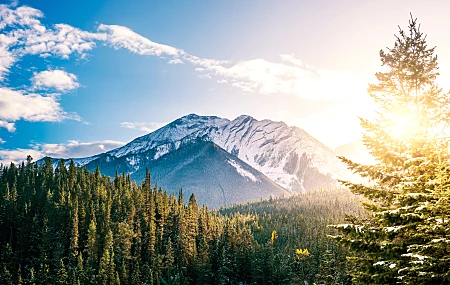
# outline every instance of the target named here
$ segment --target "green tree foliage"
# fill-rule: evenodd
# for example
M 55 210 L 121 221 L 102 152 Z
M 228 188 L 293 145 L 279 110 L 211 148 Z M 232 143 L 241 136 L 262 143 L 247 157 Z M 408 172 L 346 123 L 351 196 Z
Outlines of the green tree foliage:
M 185 203 L 181 190 L 178 198 L 168 194 L 156 185 L 152 185 L 149 172 L 142 184 L 138 185 L 130 180 L 129 176 L 117 174 L 113 179 L 101 175 L 98 169 L 93 174 L 82 168 L 76 168 L 72 161 L 67 169 L 62 161 L 55 170 L 49 158 L 41 165 L 29 163 L 18 166 L 0 167 L 0 284 L 109 284 L 293 284 L 306 281 L 311 284 L 316 281 L 323 255 L 327 248 L 331 248 L 336 260 L 334 269 L 339 283 L 348 284 L 345 273 L 345 251 L 338 247 L 333 247 L 325 235 L 333 232 L 325 227 L 329 223 L 342 221 L 345 213 L 349 208 L 357 210 L 353 214 L 359 214 L 356 198 L 343 190 L 326 191 L 322 190 L 290 198 L 246 204 L 219 211 L 211 211 L 205 206 L 198 207 L 194 194 Z M 296 249 L 307 249 L 311 254 L 296 265 Z
M 256 250 L 254 247 L 252 258 L 244 263 L 251 267 L 251 271 L 256 284 L 324 284 L 324 274 L 332 274 L 335 284 L 350 284 L 350 279 L 347 273 L 346 251 L 343 247 L 336 245 L 326 236 L 337 232 L 327 227 L 331 224 L 344 221 L 347 214 L 365 218 L 366 213 L 359 203 L 359 198 L 346 189 L 320 189 L 284 199 L 275 199 L 253 203 L 244 204 L 220 210 L 221 213 L 230 216 L 238 214 L 243 216 L 250 228 L 257 243 Z M 334 264 L 330 263 L 326 258 L 327 253 L 334 255 Z M 330 266 L 329 271 L 324 270 L 326 266 Z
M 450 110 L 450 96 L 439 88 L 435 82 L 438 75 L 437 57 L 434 53 L 435 49 L 427 46 L 426 37 L 420 30 L 420 25 L 411 17 L 407 31 L 400 29 L 393 47 L 379 53 L 385 71 L 376 73 L 378 83 L 369 85 L 368 93 L 379 106 L 376 120 L 361 120 L 364 142 L 377 161 L 375 165 L 360 165 L 349 160 L 342 158 L 355 172 L 368 179 L 369 183 L 363 184 L 344 183 L 355 193 L 364 195 L 368 200 L 363 206 L 372 214 L 368 219 L 350 218 L 346 224 L 336 226 L 342 233 L 334 238 L 349 247 L 355 252 L 349 259 L 353 262 L 351 273 L 355 284 L 450 284 L 449 265 L 448 255 L 449 251 L 447 216 L 449 209 L 448 199 L 449 195 L 448 126 Z

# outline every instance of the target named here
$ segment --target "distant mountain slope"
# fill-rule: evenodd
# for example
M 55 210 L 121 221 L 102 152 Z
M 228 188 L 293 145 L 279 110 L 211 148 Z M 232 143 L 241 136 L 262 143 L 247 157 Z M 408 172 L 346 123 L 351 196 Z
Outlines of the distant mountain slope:
M 293 193 L 321 187 L 335 185 L 337 179 L 349 179 L 351 174 L 346 167 L 336 156 L 334 151 L 324 145 L 300 128 L 287 126 L 285 123 L 268 120 L 259 121 L 249 116 L 240 116 L 232 121 L 214 116 L 200 116 L 192 114 L 180 118 L 153 132 L 137 138 L 124 146 L 92 157 L 74 159 L 75 164 L 79 166 L 87 165 L 91 168 L 95 165 L 99 165 L 102 172 L 111 175 L 111 170 L 130 173 L 139 181 L 140 176 L 136 174 L 145 170 L 144 164 L 154 175 L 156 165 L 162 165 L 166 154 L 174 156 L 179 148 L 199 139 L 212 142 L 224 149 L 230 155 L 234 161 L 241 160 L 279 185 Z
M 144 153 L 134 154 L 130 152 L 126 155 L 118 158 L 108 154 L 90 162 L 85 166 L 90 170 L 94 170 L 98 165 L 103 174 L 114 176 L 117 168 L 119 172 L 131 173 L 131 178 L 141 182 L 145 176 L 145 169 L 148 168 L 151 172 L 152 179 L 169 192 L 177 192 L 181 187 L 187 196 L 194 192 L 200 203 L 216 208 L 243 202 L 252 201 L 285 195 L 290 196 L 289 192 L 278 185 L 261 173 L 234 156 L 228 153 L 214 143 L 200 139 L 181 143 L 178 148 L 157 159 L 153 159 L 155 152 L 151 150 Z
M 285 188 L 297 192 L 302 192 L 308 189 L 335 184 L 335 179 L 347 177 L 349 173 L 345 165 L 340 162 L 333 151 L 324 145 L 300 128 L 287 126 L 285 123 L 266 120 L 259 121 L 249 116 L 241 116 L 217 129 L 211 129 L 210 136 L 213 141 L 229 152 L 235 155 L 256 169 L 265 174 L 274 181 Z
M 366 164 L 375 164 L 375 160 L 368 150 L 365 146 L 361 139 L 357 140 L 357 141 L 347 144 L 336 147 L 335 151 L 338 156 L 343 156 L 349 159 L 359 163 Z

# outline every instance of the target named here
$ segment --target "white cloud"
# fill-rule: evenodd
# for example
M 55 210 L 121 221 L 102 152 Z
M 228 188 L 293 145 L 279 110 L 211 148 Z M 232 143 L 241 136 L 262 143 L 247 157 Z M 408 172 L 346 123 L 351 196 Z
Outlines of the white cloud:
M 16 7 L 13 5 L 0 5 L 0 37 L 0 80 L 4 80 L 4 75 L 8 72 L 10 67 L 23 56 L 28 54 L 39 55 L 43 57 L 54 56 L 60 57 L 67 60 L 71 54 L 76 53 L 82 58 L 86 57 L 86 52 L 93 49 L 96 45 L 95 41 L 102 41 L 106 40 L 106 35 L 101 33 L 92 33 L 78 29 L 66 24 L 57 24 L 50 28 L 45 27 L 39 20 L 45 15 L 39 10 L 26 6 Z
M 107 42 L 112 45 L 116 49 L 121 48 L 125 48 L 129 50 L 134 53 L 141 55 L 149 55 L 162 56 L 167 55 L 176 57 L 184 53 L 180 50 L 174 47 L 162 44 L 156 43 L 136 33 L 130 29 L 126 27 L 117 25 L 107 25 L 101 24 L 98 28 L 99 31 L 107 33 Z
M 11 162 L 20 163 L 26 159 L 27 155 L 31 155 L 35 161 L 46 156 L 50 156 L 56 158 L 69 158 L 86 157 L 109 151 L 125 144 L 124 142 L 110 140 L 86 142 L 80 142 L 75 140 L 71 140 L 64 144 L 37 144 L 31 145 L 29 149 L 20 148 L 11 150 L 0 149 L 0 162 L 7 166 Z
M 24 47 L 20 50 L 25 54 L 47 54 L 59 56 L 67 60 L 71 54 L 75 53 L 79 55 L 83 58 L 86 56 L 86 52 L 92 50 L 96 45 L 95 41 L 101 41 L 106 39 L 106 35 L 99 33 L 92 33 L 78 29 L 66 24 L 56 24 L 53 29 L 47 29 L 43 26 L 36 26 L 31 29 L 27 29 L 22 33 L 21 42 Z
M 40 21 L 43 16 L 42 12 L 36 9 L 25 6 L 17 7 L 14 3 L 10 5 L 0 5 L 0 81 L 3 81 L 13 65 L 22 57 L 29 54 L 35 54 L 43 57 L 56 56 L 67 60 L 71 54 L 75 53 L 82 58 L 86 57 L 86 52 L 92 49 L 96 45 L 95 41 L 106 39 L 106 35 L 84 31 L 65 24 L 57 24 L 50 28 L 45 27 Z M 58 101 L 59 97 L 55 95 L 42 94 L 42 92 L 32 93 L 0 86 L 0 126 L 11 131 L 15 130 L 14 122 L 21 119 L 29 121 L 47 121 L 58 122 L 68 118 L 79 120 L 77 114 L 69 114 L 63 110 Z M 32 79 L 34 90 L 53 88 L 57 91 L 62 92 L 69 91 L 79 87 L 76 76 L 61 70 L 50 70 L 34 74 Z
M 66 72 L 62 70 L 48 70 L 37 73 L 35 72 L 31 80 L 32 80 L 34 88 L 38 89 L 42 89 L 53 88 L 59 91 L 69 91 L 77 88 L 81 85 L 77 82 L 77 78 L 74 74 Z
M 298 58 L 293 54 L 280 54 L 280 58 L 285 62 L 287 62 L 297 66 L 303 66 L 307 67 L 308 66 L 304 64 L 302 60 Z
M 283 60 L 296 64 L 276 63 L 267 61 L 263 59 L 256 59 L 238 62 L 230 66 L 225 64 L 217 65 L 212 65 L 195 69 L 204 77 L 207 75 L 215 75 L 221 77 L 219 83 L 226 81 L 230 82 L 232 86 L 248 93 L 257 92 L 261 94 L 272 95 L 294 95 L 304 99 L 338 101 L 354 98 L 365 92 L 366 84 L 355 75 L 330 70 L 320 69 L 315 69 L 302 63 L 302 62 L 291 55 L 282 55 Z
M 22 119 L 29 121 L 41 121 L 58 122 L 68 118 L 79 120 L 79 117 L 75 114 L 69 114 L 64 111 L 57 100 L 59 96 L 46 96 L 38 94 L 27 94 L 23 91 L 18 91 L 7 88 L 0 87 L 0 127 L 4 127 L 11 131 L 14 131 L 14 125 L 10 122 L 13 122 Z
M 147 133 L 152 132 L 167 124 L 166 122 L 122 122 L 120 125 L 125 128 L 132 129 L 134 129 L 145 132 Z
M 148 55 L 162 57 L 169 56 L 173 58 L 167 63 L 172 64 L 179 64 L 183 63 L 183 60 L 197 66 L 208 67 L 229 63 L 228 61 L 202 58 L 187 53 L 181 49 L 167 45 L 154 42 L 147 38 L 135 32 L 127 27 L 116 25 L 108 25 L 102 24 L 98 27 L 98 31 L 107 33 L 106 42 L 116 49 L 123 48 L 128 49 L 130 52 L 141 55 Z
M 0 34 L 0 80 L 1 82 L 4 78 L 5 74 L 7 74 L 12 65 L 16 62 L 17 59 L 9 49 L 9 44 L 7 43 L 8 39 L 8 37 L 3 34 Z
M 39 10 L 30 7 L 24 6 L 19 7 L 14 9 L 10 9 L 10 5 L 2 4 L 0 7 L 0 30 L 5 28 L 8 26 L 18 25 L 23 26 L 33 27 L 40 24 L 40 21 L 36 18 L 43 18 L 43 13 Z M 13 8 L 17 5 L 11 5 L 12 8 Z
M 193 65 L 195 70 L 200 73 L 202 78 L 212 78 L 215 74 L 218 78 L 217 83 L 228 83 L 232 86 L 248 93 L 255 92 L 270 95 L 294 95 L 305 99 L 338 101 L 356 97 L 365 92 L 366 84 L 355 75 L 336 71 L 316 68 L 311 67 L 292 54 L 280 54 L 281 62 L 272 62 L 262 59 L 245 60 L 234 63 L 223 60 L 210 59 L 198 57 L 187 53 L 181 49 L 167 45 L 156 43 L 124 26 L 100 24 L 98 31 L 107 33 L 106 42 L 116 49 L 123 48 L 127 49 L 131 52 L 140 55 L 149 55 L 161 57 L 170 56 L 169 64 L 176 64 L 187 62 Z
M 183 64 L 184 62 L 178 58 L 176 58 L 171 60 L 167 63 L 172 64 Z
M 0 144 L 2 144 L 6 142 L 6 141 L 1 138 L 0 139 Z
M 7 165 L 9 165 L 11 162 L 16 163 L 21 163 L 26 160 L 26 156 L 30 155 L 32 156 L 34 160 L 40 159 L 40 158 L 44 157 L 40 151 L 39 150 L 31 149 L 25 149 L 17 148 L 19 149 L 10 150 L 0 149 L 0 164 Z
M 0 127 L 5 128 L 10 132 L 14 132 L 16 130 L 15 125 L 14 123 L 9 122 L 2 120 L 0 120 Z M 1 111 L 1 106 L 0 109 Z
M 194 65 L 205 67 L 212 67 L 231 63 L 230 61 L 224 60 L 211 59 L 203 58 L 184 53 L 183 56 L 184 59 Z
M 228 61 L 203 58 L 189 54 L 181 49 L 168 45 L 157 43 L 137 33 L 125 26 L 100 24 L 96 32 L 83 31 L 66 24 L 57 24 L 50 28 L 46 27 L 38 20 L 44 16 L 41 11 L 25 6 L 16 8 L 5 5 L 0 5 L 0 30 L 8 26 L 14 29 L 2 35 L 0 49 L 0 79 L 20 56 L 27 54 L 37 54 L 43 57 L 56 56 L 67 58 L 73 53 L 86 57 L 86 52 L 94 48 L 99 41 L 111 46 L 116 49 L 124 48 L 135 54 L 170 58 L 169 64 L 178 64 L 187 62 L 193 65 L 196 71 L 201 72 L 201 77 L 210 78 L 216 74 L 219 83 L 227 83 L 245 92 L 256 92 L 269 95 L 276 94 L 296 95 L 302 98 L 317 100 L 338 100 L 352 98 L 356 93 L 365 92 L 366 87 L 355 75 L 329 70 L 313 68 L 304 63 L 293 54 L 280 54 L 281 62 L 272 62 L 262 59 L 245 60 L 234 63 Z
M 80 142 L 76 140 L 71 140 L 64 144 L 38 144 L 34 147 L 39 150 L 45 155 L 43 156 L 48 156 L 62 158 L 70 158 L 87 157 L 111 150 L 124 145 L 126 143 L 117 141 L 109 140 L 86 142 Z

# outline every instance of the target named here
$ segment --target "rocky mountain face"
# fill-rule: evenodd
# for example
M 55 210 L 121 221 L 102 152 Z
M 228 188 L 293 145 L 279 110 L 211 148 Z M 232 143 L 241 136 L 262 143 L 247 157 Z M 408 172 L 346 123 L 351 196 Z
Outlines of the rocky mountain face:
M 211 140 L 230 153 L 238 157 L 256 169 L 262 172 L 279 185 L 293 192 L 301 192 L 313 188 L 335 184 L 336 179 L 344 178 L 349 175 L 346 166 L 342 164 L 333 151 L 318 141 L 303 130 L 297 127 L 291 127 L 282 122 L 276 122 L 268 120 L 259 121 L 249 116 L 241 116 L 217 129 L 211 129 L 208 134 Z
M 85 166 L 89 169 L 95 169 L 98 165 L 102 173 L 113 176 L 116 171 L 128 173 L 139 182 L 143 179 L 147 167 L 155 181 L 169 191 L 177 191 L 181 188 L 186 192 L 194 192 L 199 200 L 214 207 L 241 202 L 268 198 L 272 196 L 287 195 L 304 191 L 313 188 L 335 186 L 337 179 L 348 179 L 352 176 L 344 164 L 337 158 L 335 152 L 324 145 L 300 128 L 288 126 L 284 123 L 267 120 L 259 121 L 249 116 L 241 116 L 231 121 L 227 119 L 211 116 L 200 116 L 192 114 L 180 118 L 153 132 L 135 139 L 126 145 L 108 152 L 86 158 L 77 158 L 73 160 L 77 166 Z M 60 159 L 54 159 L 54 164 L 58 163 Z

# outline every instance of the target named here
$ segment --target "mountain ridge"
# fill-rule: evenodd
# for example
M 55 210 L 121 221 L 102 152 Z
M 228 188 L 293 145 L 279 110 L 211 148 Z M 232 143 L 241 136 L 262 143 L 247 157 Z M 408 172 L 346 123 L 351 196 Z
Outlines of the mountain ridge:
M 285 123 L 268 120 L 258 120 L 248 115 L 242 115 L 232 120 L 215 116 L 200 116 L 193 113 L 179 118 L 164 126 L 152 132 L 136 138 L 124 146 L 90 157 L 73 159 L 77 166 L 95 165 L 101 162 L 114 164 L 116 160 L 122 157 L 128 157 L 126 172 L 132 174 L 143 167 L 138 160 L 158 160 L 186 145 L 195 141 L 199 138 L 204 141 L 210 141 L 228 153 L 266 176 L 278 185 L 292 193 L 297 193 L 324 186 L 336 185 L 338 179 L 348 179 L 351 175 L 346 166 L 336 156 L 333 150 L 329 148 L 299 127 L 289 126 Z M 58 163 L 59 159 L 54 159 L 54 164 Z

